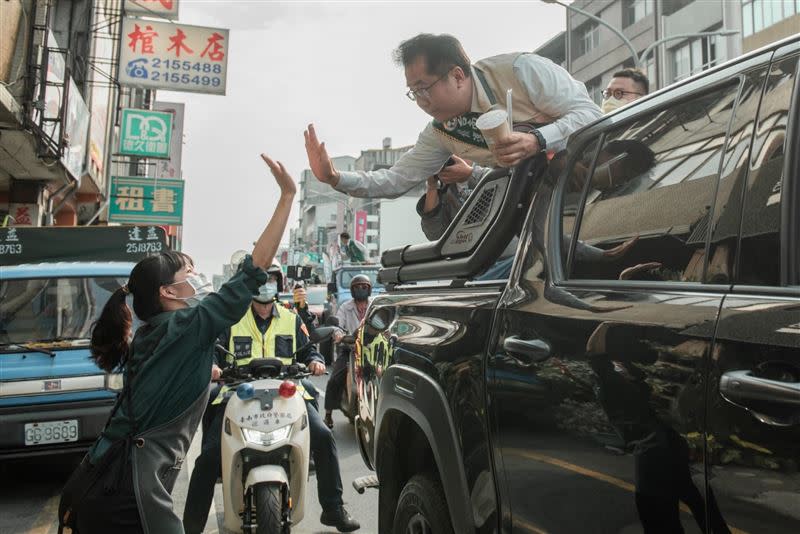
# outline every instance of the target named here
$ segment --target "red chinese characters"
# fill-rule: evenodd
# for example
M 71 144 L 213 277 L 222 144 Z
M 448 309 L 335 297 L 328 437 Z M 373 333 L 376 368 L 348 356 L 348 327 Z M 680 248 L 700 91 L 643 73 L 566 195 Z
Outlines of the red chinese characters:
M 181 50 L 185 50 L 188 54 L 192 54 L 193 50 L 187 46 L 184 42 L 187 36 L 180 28 L 178 28 L 176 34 L 168 39 L 173 43 L 167 50 L 168 52 L 175 49 L 175 56 L 180 58 Z
M 205 57 L 207 53 L 210 60 L 215 61 L 222 61 L 225 55 L 223 51 L 225 47 L 219 42 L 224 40 L 224 36 L 215 31 L 207 40 L 208 44 L 201 54 L 201 57 Z
M 154 54 L 153 38 L 159 35 L 150 25 L 145 26 L 144 32 L 142 31 L 139 25 L 135 23 L 134 27 L 134 31 L 127 35 L 130 39 L 128 45 L 135 53 L 137 49 L 137 45 L 140 45 L 140 52 L 144 54 Z

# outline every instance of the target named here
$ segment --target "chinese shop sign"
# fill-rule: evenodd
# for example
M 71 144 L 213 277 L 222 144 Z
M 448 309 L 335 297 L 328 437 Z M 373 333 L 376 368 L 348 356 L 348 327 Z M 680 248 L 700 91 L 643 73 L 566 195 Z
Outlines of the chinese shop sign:
M 133 14 L 154 17 L 161 17 L 167 19 L 174 20 L 178 20 L 178 0 L 125 0 L 124 6 L 126 14 Z
M 112 177 L 110 194 L 111 198 L 109 206 L 109 222 L 136 224 L 175 225 L 182 225 L 183 194 L 184 184 L 183 180 L 156 180 L 144 177 Z
M 122 110 L 121 119 L 120 142 L 119 152 L 122 154 L 143 157 L 168 159 L 170 155 L 173 114 L 164 112 L 127 108 Z
M 128 18 L 123 21 L 122 48 L 120 62 L 119 83 L 137 87 L 224 95 L 226 90 L 226 80 L 229 38 L 228 30 Z

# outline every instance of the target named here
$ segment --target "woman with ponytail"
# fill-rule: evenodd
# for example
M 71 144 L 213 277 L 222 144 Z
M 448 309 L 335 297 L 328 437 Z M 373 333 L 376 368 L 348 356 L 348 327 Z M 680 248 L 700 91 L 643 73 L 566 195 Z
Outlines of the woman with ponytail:
M 285 229 L 296 190 L 295 183 L 282 165 L 262 154 L 281 191 L 274 213 L 256 243 L 251 256 L 245 258 L 236 274 L 215 293 L 203 275 L 196 273 L 191 257 L 179 252 L 166 252 L 142 260 L 133 268 L 128 283 L 116 291 L 106 304 L 92 332 L 91 350 L 93 359 L 106 371 L 121 371 L 124 376 L 124 388 L 104 430 L 65 487 L 59 510 L 59 523 L 80 534 L 103 533 L 183 533 L 181 520 L 173 513 L 171 492 L 207 402 L 215 341 L 218 335 L 240 319 L 267 278 L 265 270 L 271 263 Z M 131 310 L 126 303 L 130 296 L 135 315 L 143 324 L 133 334 Z

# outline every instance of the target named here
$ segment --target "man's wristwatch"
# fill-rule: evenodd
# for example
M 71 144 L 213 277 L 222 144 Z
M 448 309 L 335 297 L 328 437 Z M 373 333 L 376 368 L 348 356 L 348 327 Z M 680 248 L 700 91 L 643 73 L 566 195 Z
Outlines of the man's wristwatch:
M 470 180 L 474 180 L 477 181 L 482 175 L 482 171 L 484 170 L 475 163 L 473 163 L 472 166 L 472 170 L 470 176 Z
M 546 141 L 544 137 L 538 129 L 533 129 L 530 133 L 531 133 L 531 135 L 535 136 L 539 145 L 540 151 L 545 151 L 546 149 Z

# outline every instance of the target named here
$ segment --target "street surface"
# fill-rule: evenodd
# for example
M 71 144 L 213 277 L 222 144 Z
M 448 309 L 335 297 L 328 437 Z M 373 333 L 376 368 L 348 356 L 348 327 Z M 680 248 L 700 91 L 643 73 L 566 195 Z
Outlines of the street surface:
M 8 461 L 0 464 L 0 478 L 5 482 L 0 489 L 0 534 L 57 534 L 56 518 L 60 491 L 73 469 L 81 459 L 79 455 Z M 367 534 L 377 534 L 377 511 L 378 495 L 377 490 L 369 490 L 363 495 L 357 494 L 352 487 L 353 479 L 370 473 L 362 462 L 352 427 L 338 411 L 334 413 L 334 429 L 342 473 L 345 507 L 362 525 L 360 532 Z M 322 526 L 319 522 L 321 511 L 317 498 L 316 476 L 312 472 L 307 489 L 307 503 L 305 519 L 291 531 L 297 534 L 325 534 L 337 532 L 335 528 Z M 223 514 L 221 485 L 217 485 L 215 490 L 214 513 L 210 515 L 204 534 L 220 534 Z M 180 517 L 182 513 L 189 479 L 189 470 L 183 469 L 179 477 L 173 495 L 176 511 Z M 199 452 L 200 436 L 199 431 L 192 445 L 187 463 L 190 470 L 193 466 L 195 458 Z M 312 378 L 319 391 L 324 392 L 328 376 Z

